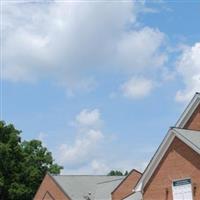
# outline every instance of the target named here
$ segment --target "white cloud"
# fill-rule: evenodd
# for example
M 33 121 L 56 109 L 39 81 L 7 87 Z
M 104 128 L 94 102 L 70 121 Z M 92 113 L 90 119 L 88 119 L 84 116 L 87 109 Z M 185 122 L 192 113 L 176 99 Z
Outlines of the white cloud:
M 102 70 L 112 70 L 125 73 L 146 73 L 151 72 L 163 65 L 167 58 L 166 54 L 162 53 L 161 48 L 165 40 L 165 35 L 158 30 L 148 27 L 141 27 L 137 21 L 138 9 L 144 6 L 141 2 L 122 2 L 107 2 L 83 3 L 71 2 L 61 4 L 54 2 L 47 4 L 43 3 L 37 4 L 8 4 L 5 8 L 5 38 L 3 55 L 5 64 L 4 75 L 4 79 L 11 81 L 35 81 L 50 78 L 55 82 L 67 87 L 70 92 L 76 90 L 92 90 L 96 85 L 95 75 Z
M 70 145 L 62 144 L 59 149 L 60 158 L 60 162 L 66 164 L 67 168 L 68 167 L 74 166 L 72 167 L 78 166 L 84 164 L 90 160 L 95 156 L 95 151 L 99 142 L 103 139 L 104 136 L 103 135 L 100 131 L 96 130 L 89 130 L 89 132 L 87 133 L 85 133 L 85 135 L 81 137 L 77 137 L 73 145 Z
M 131 99 L 140 98 L 144 97 L 149 95 L 153 89 L 154 85 L 152 81 L 144 78 L 142 77 L 132 77 L 131 79 L 124 83 L 121 87 L 122 92 L 124 96 Z
M 87 82 L 88 78 L 92 79 L 89 74 L 85 75 L 85 70 L 102 65 L 102 63 L 113 50 L 116 40 L 123 29 L 126 23 L 134 22 L 135 17 L 133 12 L 133 3 L 83 3 L 54 3 L 46 4 L 8 4 L 5 8 L 6 27 L 5 48 L 4 55 L 6 63 L 5 74 L 5 79 L 13 81 L 26 81 L 38 79 L 51 76 L 55 79 L 71 88 L 76 87 L 81 87 L 83 82 Z
M 86 109 L 82 110 L 76 117 L 76 123 L 80 126 L 85 126 L 96 127 L 101 126 L 99 125 L 103 122 L 102 121 L 100 117 L 100 111 L 97 109 L 90 110 Z
M 147 73 L 152 71 L 159 67 L 163 66 L 167 59 L 167 55 L 163 53 L 161 53 L 160 49 L 163 44 L 164 44 L 165 40 L 165 35 L 161 32 L 159 30 L 148 27 L 147 27 L 142 28 L 142 29 L 125 33 L 121 41 L 119 41 L 118 48 L 118 56 L 122 67 L 132 72 L 138 71 Z
M 64 174 L 107 174 L 111 169 L 115 169 L 124 171 L 126 170 L 130 170 L 135 167 L 139 169 L 143 168 L 143 162 L 132 160 L 126 158 L 122 159 L 106 150 L 108 147 L 103 145 L 112 145 L 111 142 L 116 139 L 112 139 L 116 135 L 109 134 L 105 134 L 103 130 L 102 123 L 101 113 L 99 109 L 84 109 L 76 115 L 73 123 L 75 130 L 75 135 L 73 143 L 62 143 L 57 150 L 57 161 L 64 166 Z
M 86 163 L 85 165 L 81 166 L 78 168 L 63 169 L 65 170 L 61 172 L 64 174 L 70 174 L 70 175 L 74 174 L 78 175 L 79 174 L 81 175 L 86 174 L 90 174 L 88 175 L 95 174 L 99 175 L 103 174 L 103 175 L 108 173 L 111 169 L 107 164 L 108 163 L 106 163 L 100 159 L 100 160 L 95 159 L 91 161 Z
M 93 173 L 96 174 L 107 174 L 110 170 L 110 169 L 103 161 L 99 160 L 93 160 L 91 163 L 91 168 Z
M 69 145 L 65 143 L 61 144 L 59 149 L 58 152 L 58 160 L 68 168 L 73 168 L 71 167 L 78 168 L 82 167 L 85 165 L 89 162 L 90 162 L 97 157 L 98 153 L 98 149 L 105 136 L 102 132 L 100 124 L 101 120 L 102 121 L 100 117 L 100 111 L 97 109 L 90 110 L 86 109 L 83 109 L 76 117 L 76 136 L 73 144 Z
M 186 87 L 182 90 L 177 91 L 176 98 L 176 100 L 180 102 L 184 102 L 190 100 L 194 94 L 195 92 L 199 92 L 200 90 L 200 43 L 197 43 L 193 45 L 195 46 L 184 48 L 182 54 L 179 59 L 177 63 L 177 72 L 181 77 L 183 80 L 185 86 Z
M 126 156 L 121 159 L 115 154 L 113 154 L 110 148 L 113 139 L 108 138 L 114 136 L 110 134 L 105 134 L 103 127 L 98 123 L 103 121 L 101 117 L 101 113 L 99 109 L 95 109 L 84 109 L 79 112 L 74 118 L 75 126 L 74 125 L 75 131 L 74 138 L 72 142 L 62 142 L 54 151 L 55 158 L 58 163 L 64 166 L 64 171 L 61 173 L 68 174 L 107 174 L 111 169 L 122 170 L 122 171 L 129 170 L 135 168 L 140 170 L 144 168 L 144 162 L 139 159 L 134 158 L 132 159 L 126 158 Z M 40 140 L 44 140 L 46 137 L 48 135 L 42 132 L 38 136 Z M 86 119 L 83 119 L 85 115 Z M 109 145 L 109 147 L 105 145 Z

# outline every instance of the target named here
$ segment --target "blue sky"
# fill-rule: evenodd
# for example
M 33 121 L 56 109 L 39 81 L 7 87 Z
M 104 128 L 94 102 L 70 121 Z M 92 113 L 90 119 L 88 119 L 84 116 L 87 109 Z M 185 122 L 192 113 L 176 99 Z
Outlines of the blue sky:
M 65 167 L 63 173 L 72 174 L 103 174 L 112 169 L 129 170 L 133 168 L 143 170 L 170 127 L 174 125 L 188 102 L 196 91 L 200 91 L 200 28 L 199 24 L 200 14 L 200 1 L 129 1 L 123 2 L 87 1 L 36 1 L 7 1 L 2 3 L 2 57 L 3 119 L 8 123 L 13 123 L 19 129 L 23 131 L 22 137 L 27 140 L 35 138 L 41 139 L 53 154 L 56 161 Z

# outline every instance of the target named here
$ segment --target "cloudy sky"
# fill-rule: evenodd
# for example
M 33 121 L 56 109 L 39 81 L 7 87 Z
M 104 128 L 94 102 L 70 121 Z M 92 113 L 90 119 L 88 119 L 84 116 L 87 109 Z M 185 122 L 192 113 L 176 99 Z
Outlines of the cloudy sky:
M 129 170 L 133 168 L 143 170 L 169 128 L 174 125 L 186 105 L 196 91 L 200 91 L 200 1 L 193 0 L 189 1 L 144 1 L 73 1 L 39 0 L 35 1 L 1 0 L 1 58 L 2 114 L 2 118 L 8 123 L 13 123 L 19 129 L 23 130 L 22 137 L 27 140 L 35 138 L 40 139 L 52 151 L 56 161 L 65 167 L 63 173 L 70 174 L 105 174 L 111 169 Z

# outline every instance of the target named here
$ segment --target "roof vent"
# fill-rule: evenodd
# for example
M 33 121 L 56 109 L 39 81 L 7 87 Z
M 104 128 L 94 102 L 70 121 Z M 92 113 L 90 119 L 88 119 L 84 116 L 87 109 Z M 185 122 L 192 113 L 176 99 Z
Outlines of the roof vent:
M 89 200 L 91 200 L 91 192 L 88 192 L 88 195 L 84 196 L 84 199 Z

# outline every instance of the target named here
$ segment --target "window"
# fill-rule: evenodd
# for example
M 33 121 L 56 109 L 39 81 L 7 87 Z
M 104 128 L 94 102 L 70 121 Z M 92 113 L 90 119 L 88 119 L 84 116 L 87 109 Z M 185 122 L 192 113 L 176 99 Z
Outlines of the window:
M 191 179 L 182 179 L 184 180 L 179 180 L 173 181 L 172 187 L 173 195 L 173 200 L 193 200 Z

